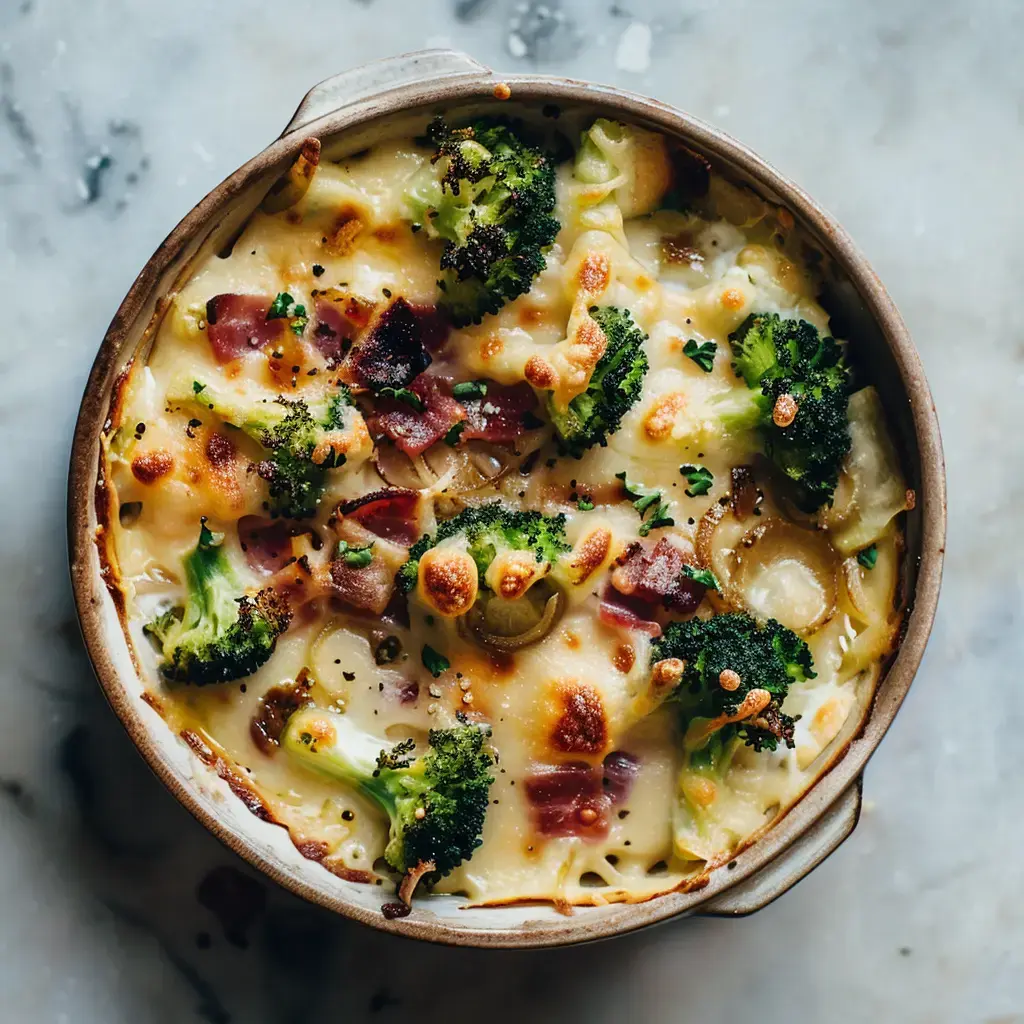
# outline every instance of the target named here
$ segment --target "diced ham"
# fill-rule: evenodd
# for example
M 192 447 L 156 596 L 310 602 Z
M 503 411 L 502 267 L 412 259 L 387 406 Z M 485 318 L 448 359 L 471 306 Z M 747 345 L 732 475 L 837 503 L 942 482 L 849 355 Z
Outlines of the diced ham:
M 266 575 L 271 575 L 283 569 L 292 559 L 291 537 L 295 534 L 293 528 L 282 520 L 270 520 L 251 515 L 242 517 L 237 523 L 239 540 L 250 568 Z
M 604 791 L 614 805 L 624 803 L 628 798 L 639 771 L 640 764 L 636 757 L 624 751 L 613 751 L 604 758 L 603 765 L 603 777 L 602 782 Z
M 588 840 L 600 840 L 608 835 L 611 798 L 604 792 L 601 772 L 585 762 L 573 762 L 555 766 L 547 766 L 524 779 L 524 787 L 530 806 L 531 819 L 537 832 L 546 837 L 576 836 Z
M 336 365 L 342 358 L 354 333 L 353 322 L 344 314 L 345 306 L 326 297 L 318 296 L 314 299 L 315 323 L 312 334 L 313 343 L 331 366 Z
M 622 594 L 653 606 L 660 604 L 665 608 L 685 614 L 694 613 L 704 597 L 707 588 L 683 574 L 683 567 L 688 563 L 685 550 L 667 538 L 661 538 L 653 548 L 649 549 L 637 542 L 630 546 L 620 558 L 611 578 L 612 586 Z
M 466 412 L 466 426 L 460 436 L 464 439 L 478 439 L 498 444 L 508 444 L 517 440 L 525 431 L 524 416 L 535 409 L 537 405 L 536 393 L 525 381 L 509 387 L 488 381 L 486 395 L 479 399 L 463 400 L 462 404 Z
M 378 403 L 378 411 L 371 429 L 390 438 L 401 451 L 410 456 L 417 456 L 446 435 L 453 425 L 466 417 L 465 409 L 451 396 L 451 385 L 441 377 L 422 373 L 409 387 L 424 403 L 424 411 L 418 412 L 406 403 L 390 399 L 381 399 Z
M 283 336 L 287 323 L 285 318 L 266 319 L 266 315 L 273 301 L 272 297 L 243 294 L 226 293 L 215 296 L 208 301 L 206 307 L 207 333 L 213 354 L 219 363 L 226 363 L 252 352 L 264 349 Z
M 661 635 L 662 630 L 659 623 L 650 618 L 654 610 L 650 605 L 636 599 L 625 596 L 608 584 L 602 597 L 599 609 L 599 620 L 608 625 L 643 632 L 653 638 Z
M 419 516 L 419 506 L 420 496 L 417 491 L 401 488 L 379 490 L 342 504 L 338 510 L 346 519 L 353 519 L 366 529 L 380 537 L 408 548 L 420 537 Z
M 387 566 L 382 558 L 373 558 L 368 565 L 359 567 L 349 566 L 344 559 L 335 559 L 330 566 L 330 577 L 334 596 L 349 609 L 381 616 L 389 604 L 394 588 L 394 574 Z
M 356 382 L 375 391 L 385 387 L 401 388 L 408 385 L 430 365 L 432 359 L 425 346 L 422 320 L 404 299 L 399 297 L 384 310 L 357 347 L 351 351 L 350 364 Z

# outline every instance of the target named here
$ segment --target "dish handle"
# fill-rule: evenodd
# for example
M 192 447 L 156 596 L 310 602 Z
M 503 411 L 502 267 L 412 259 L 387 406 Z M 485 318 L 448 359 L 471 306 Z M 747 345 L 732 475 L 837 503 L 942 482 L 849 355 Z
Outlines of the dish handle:
M 787 891 L 818 866 L 843 843 L 857 825 L 861 811 L 863 776 L 858 776 L 854 783 L 839 797 L 811 829 L 806 832 L 763 869 L 698 908 L 697 914 L 718 917 L 736 917 L 745 916 L 762 909 Z
M 378 60 L 356 67 L 324 80 L 308 91 L 281 136 L 287 135 L 304 127 L 316 119 L 377 94 L 427 79 L 436 80 L 464 77 L 480 77 L 492 74 L 492 70 L 464 53 L 447 49 L 427 49 Z

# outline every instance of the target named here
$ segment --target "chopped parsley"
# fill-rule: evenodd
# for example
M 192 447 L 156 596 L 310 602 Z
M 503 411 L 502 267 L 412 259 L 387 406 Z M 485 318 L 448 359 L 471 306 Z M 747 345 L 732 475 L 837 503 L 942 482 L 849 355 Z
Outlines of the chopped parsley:
M 350 546 L 347 541 L 341 539 L 338 543 L 337 557 L 343 561 L 346 566 L 353 568 L 364 568 L 371 563 L 373 556 L 373 543 L 362 546 Z
M 456 384 L 453 388 L 452 395 L 458 399 L 479 399 L 485 397 L 487 393 L 487 384 L 483 381 L 468 381 Z
M 683 354 L 697 364 L 704 372 L 708 373 L 712 372 L 717 345 L 713 340 L 699 344 L 690 338 L 685 344 Z
M 193 392 L 197 395 L 201 393 L 206 387 L 206 385 L 197 381 L 193 381 Z
M 871 570 L 876 566 L 878 554 L 876 545 L 873 544 L 868 547 L 860 551 L 857 555 L 857 561 L 865 570 Z
M 581 511 L 592 511 L 595 507 L 594 503 L 590 497 L 586 496 L 581 496 L 577 502 L 577 508 Z
M 290 328 L 293 333 L 299 336 L 302 335 L 308 323 L 309 318 L 304 305 L 298 304 L 294 307 Z
M 719 583 L 714 573 L 706 569 L 702 569 L 689 565 L 684 564 L 682 570 L 682 575 L 687 578 L 693 580 L 711 590 L 720 591 Z
M 675 519 L 670 515 L 673 503 L 663 501 L 661 492 L 628 482 L 625 471 L 614 475 L 620 480 L 627 495 L 634 499 L 633 505 L 643 520 L 638 532 L 640 536 L 646 537 L 653 529 L 675 525 Z
M 419 395 L 407 388 L 382 387 L 377 393 L 379 397 L 390 398 L 408 405 L 416 412 L 423 412 L 425 408 L 425 404 Z
M 266 314 L 266 319 L 269 320 L 287 317 L 289 309 L 294 303 L 292 296 L 286 292 L 277 294 Z
M 441 674 L 450 668 L 450 661 L 443 655 L 438 652 L 428 645 L 424 645 L 422 651 L 422 662 L 424 666 L 431 674 L 434 678 L 438 678 Z
M 680 467 L 680 473 L 685 476 L 689 485 L 684 492 L 688 497 L 695 497 L 707 494 L 713 483 L 713 474 L 701 465 L 688 464 Z
M 453 447 L 457 445 L 459 441 L 466 424 L 465 419 L 457 422 L 449 429 L 444 438 L 446 444 Z
M 293 321 L 289 326 L 293 333 L 301 337 L 308 323 L 308 316 L 305 306 L 301 304 L 296 304 L 292 296 L 288 292 L 277 293 L 266 314 L 266 320 L 289 318 Z M 275 358 L 281 357 L 275 353 Z

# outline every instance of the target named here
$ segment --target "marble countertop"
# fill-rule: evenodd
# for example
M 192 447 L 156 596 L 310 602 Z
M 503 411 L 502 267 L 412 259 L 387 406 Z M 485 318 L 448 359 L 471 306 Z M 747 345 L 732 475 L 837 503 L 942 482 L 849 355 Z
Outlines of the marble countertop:
M 1024 7 L 1013 0 L 872 0 L 843 4 L 804 0 L 528 0 L 292 0 L 283 7 L 253 1 L 0 0 L 0 278 L 8 319 L 0 355 L 0 464 L 10 499 L 0 550 L 0 1020 L 46 1024 L 276 1024 L 323 1019 L 640 1020 L 802 1022 L 1024 1022 L 1024 817 L 1017 773 L 1024 715 L 1016 659 L 1024 654 L 1024 585 L 1017 502 L 1024 499 L 1024 437 L 1019 426 L 1024 378 L 1024 207 L 1018 198 L 1024 157 Z M 686 108 L 744 140 L 832 209 L 866 251 L 904 312 L 929 373 L 944 430 L 952 496 L 946 586 L 926 662 L 903 710 L 866 774 L 866 811 L 854 836 L 820 869 L 768 909 L 745 921 L 687 920 L 597 946 L 511 955 L 415 946 L 336 919 L 260 881 L 187 815 L 144 767 L 104 702 L 87 665 L 72 611 L 64 549 L 64 500 L 69 438 L 86 374 L 107 322 L 143 262 L 176 221 L 215 184 L 277 134 L 310 84 L 365 59 L 432 45 L 454 45 L 505 71 L 531 68 L 612 82 Z M 218 904 L 230 887 L 241 890 L 240 913 Z

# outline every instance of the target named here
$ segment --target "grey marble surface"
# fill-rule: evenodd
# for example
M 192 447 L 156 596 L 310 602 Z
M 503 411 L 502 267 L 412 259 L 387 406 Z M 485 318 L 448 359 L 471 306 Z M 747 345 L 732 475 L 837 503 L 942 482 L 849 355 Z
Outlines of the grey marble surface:
M 0 463 L 6 499 L 0 570 L 0 1021 L 78 1024 L 351 1020 L 563 1020 L 1024 1022 L 1024 806 L 1019 779 L 1024 718 L 1019 661 L 1024 652 L 1019 504 L 1024 495 L 1020 410 L 1024 380 L 1024 209 L 1018 196 L 1024 159 L 1024 6 L 1011 0 L 749 0 L 546 0 L 345 0 L 262 3 L 257 0 L 0 0 L 0 267 L 5 325 L 0 352 Z M 855 835 L 819 870 L 769 909 L 745 921 L 688 920 L 594 947 L 520 955 L 419 947 L 355 927 L 258 882 L 245 902 L 250 918 L 222 924 L 200 898 L 211 869 L 248 871 L 188 816 L 148 773 L 102 700 L 85 661 L 70 601 L 64 550 L 65 477 L 72 424 L 88 368 L 106 324 L 143 261 L 171 227 L 210 188 L 277 134 L 311 83 L 363 60 L 426 45 L 455 45 L 504 70 L 535 68 L 613 82 L 684 107 L 732 132 L 796 179 L 842 220 L 872 259 L 906 316 L 931 378 L 945 435 L 952 496 L 946 583 L 938 623 L 919 680 L 866 775 L 867 810 Z

